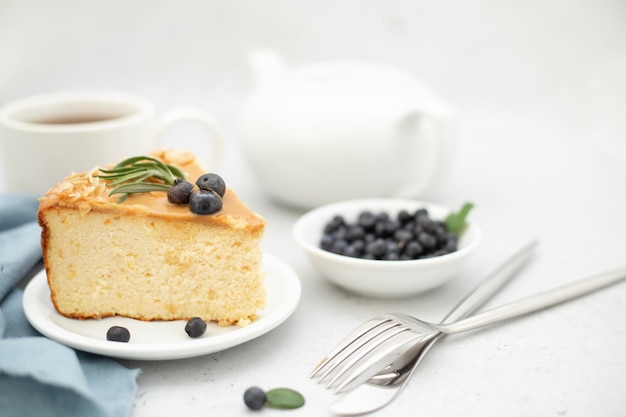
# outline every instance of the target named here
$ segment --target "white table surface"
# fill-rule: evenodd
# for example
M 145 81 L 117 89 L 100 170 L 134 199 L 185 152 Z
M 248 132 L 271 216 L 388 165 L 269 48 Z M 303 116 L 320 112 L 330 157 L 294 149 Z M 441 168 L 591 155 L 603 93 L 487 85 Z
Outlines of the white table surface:
M 129 367 L 142 369 L 131 417 L 166 416 L 251 415 L 242 402 L 243 391 L 250 386 L 295 388 L 305 395 L 307 404 L 296 411 L 263 410 L 265 416 L 325 416 L 333 395 L 306 377 L 314 365 L 345 333 L 374 314 L 399 310 L 435 322 L 504 257 L 533 236 L 542 240 L 537 255 L 521 275 L 489 304 L 493 306 L 626 263 L 626 25 L 626 6 L 620 1 L 493 2 L 374 2 L 256 2 L 245 7 L 242 2 L 87 2 L 53 1 L 36 5 L 26 1 L 8 0 L 0 3 L 0 104 L 25 95 L 65 89 L 111 88 L 142 94 L 164 109 L 179 104 L 199 105 L 214 113 L 223 123 L 230 142 L 221 173 L 242 199 L 269 221 L 263 250 L 281 258 L 298 273 L 304 293 L 296 311 L 284 324 L 264 336 L 229 350 L 192 359 L 153 362 L 121 361 Z M 290 60 L 300 63 L 344 57 L 392 63 L 411 69 L 461 111 L 458 153 L 448 177 L 422 199 L 454 207 L 469 199 L 477 204 L 471 218 L 482 226 L 484 240 L 461 274 L 446 285 L 425 294 L 402 300 L 375 300 L 354 295 L 330 284 L 312 268 L 291 237 L 291 228 L 301 212 L 277 205 L 264 193 L 238 150 L 236 116 L 251 84 L 242 57 L 250 47 L 273 45 Z M 579 300 L 502 325 L 445 338 L 432 350 L 398 401 L 375 415 L 482 416 L 625 416 L 626 372 L 626 284 L 621 284 Z M 171 138 L 174 145 L 186 144 L 181 132 Z

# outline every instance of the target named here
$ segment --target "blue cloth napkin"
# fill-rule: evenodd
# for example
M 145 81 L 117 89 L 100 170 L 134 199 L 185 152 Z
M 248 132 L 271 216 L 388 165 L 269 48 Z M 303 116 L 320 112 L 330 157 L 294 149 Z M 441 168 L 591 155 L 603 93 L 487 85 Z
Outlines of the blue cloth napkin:
M 36 221 L 38 200 L 17 195 L 0 194 L 0 415 L 4 417 L 27 417 L 31 416 L 68 417 L 124 417 L 129 415 L 137 389 L 136 379 L 139 371 L 128 369 L 111 359 L 97 355 L 77 351 L 42 336 L 28 323 L 22 308 L 22 290 L 15 287 L 41 260 L 40 236 L 41 230 Z

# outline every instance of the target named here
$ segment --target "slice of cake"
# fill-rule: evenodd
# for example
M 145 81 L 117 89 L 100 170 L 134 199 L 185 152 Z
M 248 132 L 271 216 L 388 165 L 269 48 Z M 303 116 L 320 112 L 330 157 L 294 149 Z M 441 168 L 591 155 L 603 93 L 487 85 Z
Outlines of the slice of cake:
M 194 214 L 188 205 L 168 202 L 167 191 L 133 193 L 126 196 L 110 195 L 113 188 L 110 181 L 104 180 L 98 168 L 90 172 L 72 175 L 51 189 L 40 199 L 39 222 L 42 228 L 43 257 L 54 306 L 64 316 L 83 319 L 118 315 L 143 320 L 186 320 L 196 316 L 223 326 L 235 324 L 245 325 L 251 322 L 265 303 L 264 273 L 261 269 L 262 253 L 260 245 L 266 221 L 243 204 L 232 190 L 227 189 L 222 198 L 222 207 L 215 213 L 206 215 Z M 192 153 L 185 151 L 159 151 L 150 156 L 181 170 L 192 185 L 203 173 Z

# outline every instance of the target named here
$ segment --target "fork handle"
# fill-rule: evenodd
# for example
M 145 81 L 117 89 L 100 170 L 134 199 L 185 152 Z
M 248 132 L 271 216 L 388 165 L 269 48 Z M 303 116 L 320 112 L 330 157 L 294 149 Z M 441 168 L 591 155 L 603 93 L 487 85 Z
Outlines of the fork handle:
M 453 323 L 435 326 L 443 333 L 452 334 L 474 329 L 541 310 L 588 294 L 626 279 L 626 266 L 619 268 L 576 281 L 572 283 L 509 303 L 493 309 Z
M 456 322 L 469 316 L 477 310 L 498 292 L 503 287 L 507 284 L 526 263 L 538 244 L 538 240 L 533 239 L 518 250 L 506 261 L 492 272 L 470 293 L 455 306 L 445 317 L 440 324 L 446 324 Z

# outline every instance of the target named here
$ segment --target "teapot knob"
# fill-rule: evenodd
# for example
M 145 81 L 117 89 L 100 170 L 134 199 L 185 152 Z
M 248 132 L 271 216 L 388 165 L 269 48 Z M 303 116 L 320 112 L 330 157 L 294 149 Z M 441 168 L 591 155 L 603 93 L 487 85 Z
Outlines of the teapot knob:
M 257 88 L 264 89 L 275 88 L 284 79 L 286 70 L 283 60 L 275 50 L 269 49 L 258 49 L 251 51 L 248 55 L 248 60 L 252 69 Z

